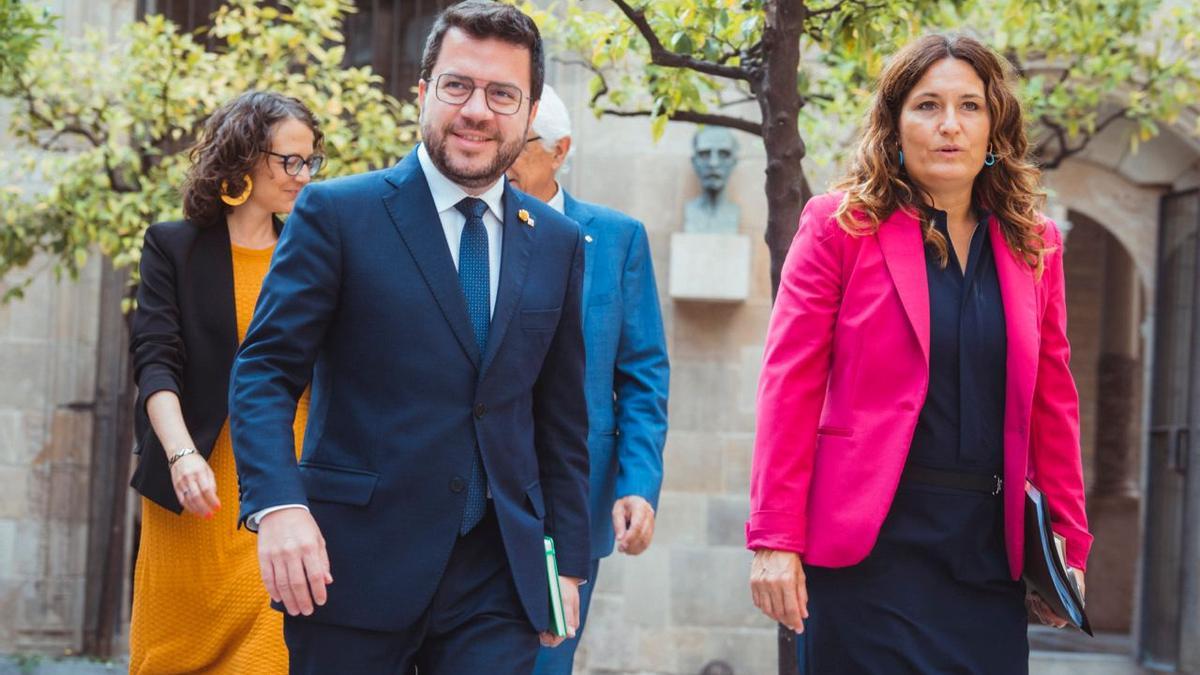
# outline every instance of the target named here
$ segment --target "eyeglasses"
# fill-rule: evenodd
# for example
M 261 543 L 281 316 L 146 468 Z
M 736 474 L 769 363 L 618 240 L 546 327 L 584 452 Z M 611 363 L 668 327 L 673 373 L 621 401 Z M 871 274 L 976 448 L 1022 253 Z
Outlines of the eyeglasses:
M 438 100 L 451 105 L 460 106 L 468 102 L 477 87 L 474 79 L 454 74 L 445 73 L 438 76 L 435 85 L 435 93 Z M 486 104 L 491 111 L 503 115 L 513 115 L 519 111 L 524 96 L 521 90 L 514 85 L 494 82 L 488 82 L 484 87 Z
M 310 178 L 316 176 L 325 163 L 325 156 L 318 154 L 311 155 L 308 159 L 296 154 L 289 154 L 287 155 L 265 150 L 266 154 L 283 159 L 283 170 L 290 176 L 298 176 L 304 166 L 308 166 Z

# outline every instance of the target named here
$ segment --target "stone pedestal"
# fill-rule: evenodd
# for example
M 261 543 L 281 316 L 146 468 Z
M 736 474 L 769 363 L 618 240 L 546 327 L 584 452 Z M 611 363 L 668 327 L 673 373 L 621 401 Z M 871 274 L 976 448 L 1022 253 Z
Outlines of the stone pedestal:
M 750 290 L 751 249 L 749 236 L 730 234 L 708 234 L 676 233 L 671 236 L 669 285 L 671 298 L 678 300 L 721 302 L 742 302 L 748 298 Z

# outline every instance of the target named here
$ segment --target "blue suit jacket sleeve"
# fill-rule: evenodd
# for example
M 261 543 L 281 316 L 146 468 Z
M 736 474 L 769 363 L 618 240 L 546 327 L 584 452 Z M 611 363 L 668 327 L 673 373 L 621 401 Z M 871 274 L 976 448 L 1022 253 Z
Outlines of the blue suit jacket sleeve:
M 667 429 L 667 404 L 669 384 L 669 366 L 655 277 L 646 232 L 639 222 L 631 238 L 624 265 L 621 284 L 624 308 L 621 333 L 614 369 L 616 427 L 619 431 L 617 450 L 619 469 L 616 488 L 616 498 L 634 495 L 644 497 L 656 510 L 663 476 L 663 451 Z
M 589 469 L 587 443 L 587 409 L 583 383 L 585 362 L 581 315 L 581 301 L 583 270 L 582 235 L 576 241 L 567 291 L 558 326 L 534 386 L 534 442 L 538 459 L 539 475 L 546 503 L 545 532 L 555 540 L 559 573 L 587 580 L 590 568 L 590 530 L 588 514 Z
M 295 458 L 294 419 L 297 402 L 310 380 L 316 355 L 337 302 L 340 282 L 340 244 L 332 210 L 321 205 L 321 185 L 312 185 L 303 190 L 283 230 L 257 302 L 255 313 L 234 363 L 230 387 L 229 416 L 239 480 L 241 508 L 239 523 L 258 511 L 280 504 L 308 504 Z

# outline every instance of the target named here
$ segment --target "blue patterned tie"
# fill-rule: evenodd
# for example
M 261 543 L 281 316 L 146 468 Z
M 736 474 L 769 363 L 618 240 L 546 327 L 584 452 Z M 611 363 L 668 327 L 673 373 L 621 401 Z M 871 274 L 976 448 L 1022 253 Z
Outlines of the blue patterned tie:
M 467 218 L 460 241 L 458 272 L 460 283 L 466 299 L 469 316 L 481 356 L 486 352 L 490 322 L 490 291 L 489 246 L 487 234 L 482 217 L 487 208 L 486 203 L 476 198 L 466 197 L 455 206 Z M 467 491 L 466 503 L 459 534 L 466 534 L 480 522 L 486 512 L 486 477 L 480 454 L 476 444 Z

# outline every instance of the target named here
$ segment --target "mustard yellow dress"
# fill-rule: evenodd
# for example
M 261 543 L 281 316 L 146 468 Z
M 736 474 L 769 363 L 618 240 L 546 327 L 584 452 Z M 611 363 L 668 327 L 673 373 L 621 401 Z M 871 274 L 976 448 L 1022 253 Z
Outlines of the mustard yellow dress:
M 282 635 L 282 614 L 270 608 L 268 596 L 259 575 L 256 534 L 237 528 L 238 511 L 237 482 L 229 425 L 226 420 L 208 461 L 214 473 L 221 507 L 210 521 L 184 512 L 179 516 L 142 497 L 142 526 L 135 578 L 130 639 L 130 674 L 153 675 L 172 673 L 218 673 L 264 675 L 288 673 L 288 656 Z M 256 250 L 232 246 L 232 255 L 238 343 L 244 339 L 274 248 Z M 299 454 L 307 417 L 309 395 L 306 390 L 298 404 L 294 426 Z

